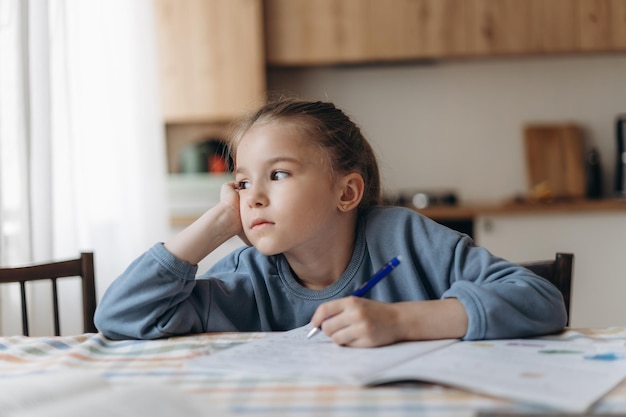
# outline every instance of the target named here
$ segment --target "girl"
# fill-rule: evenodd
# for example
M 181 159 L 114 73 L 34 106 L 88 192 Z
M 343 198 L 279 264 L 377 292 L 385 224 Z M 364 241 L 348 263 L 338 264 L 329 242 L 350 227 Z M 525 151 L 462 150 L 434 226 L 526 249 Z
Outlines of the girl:
M 269 103 L 241 122 L 230 144 L 235 164 L 235 181 L 223 185 L 219 203 L 167 243 L 158 243 L 137 259 L 107 290 L 95 314 L 97 329 L 110 338 L 158 338 L 192 333 L 230 331 L 281 331 L 312 323 L 340 345 L 367 347 L 385 345 L 399 341 L 447 338 L 482 339 L 534 336 L 560 331 L 567 321 L 562 295 L 552 284 L 521 267 L 490 254 L 486 249 L 475 246 L 472 240 L 407 208 L 379 206 L 381 188 L 375 155 L 357 126 L 331 103 L 284 99 Z M 227 240 L 238 234 L 248 245 L 234 251 L 196 279 L 197 263 Z M 362 298 L 349 296 L 383 264 L 399 254 L 404 262 Z

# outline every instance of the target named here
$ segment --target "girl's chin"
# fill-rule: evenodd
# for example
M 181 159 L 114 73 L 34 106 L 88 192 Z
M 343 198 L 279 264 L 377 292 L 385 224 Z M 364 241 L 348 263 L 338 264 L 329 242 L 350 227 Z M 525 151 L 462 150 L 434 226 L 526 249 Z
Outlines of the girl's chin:
M 270 256 L 278 254 L 283 252 L 284 251 L 278 249 L 273 245 L 268 245 L 266 242 L 252 241 L 252 246 L 253 246 L 262 254 L 266 256 Z
M 262 254 L 266 256 L 271 256 L 276 255 L 282 253 L 281 251 L 275 251 L 267 250 L 263 250 L 257 247 L 256 247 L 258 251 Z

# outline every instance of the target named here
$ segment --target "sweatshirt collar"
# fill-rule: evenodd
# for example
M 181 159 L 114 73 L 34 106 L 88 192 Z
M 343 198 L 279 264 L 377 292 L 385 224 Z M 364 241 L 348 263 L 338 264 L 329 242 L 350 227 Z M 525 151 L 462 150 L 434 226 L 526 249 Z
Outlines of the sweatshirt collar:
M 347 267 L 336 282 L 325 288 L 318 290 L 310 289 L 302 286 L 294 276 L 286 259 L 283 254 L 277 255 L 278 274 L 288 291 L 299 297 L 312 300 L 322 300 L 332 298 L 339 295 L 346 296 L 345 290 L 354 279 L 362 265 L 366 252 L 365 229 L 364 231 L 365 223 L 363 216 L 359 216 L 356 228 L 355 244 L 351 259 Z

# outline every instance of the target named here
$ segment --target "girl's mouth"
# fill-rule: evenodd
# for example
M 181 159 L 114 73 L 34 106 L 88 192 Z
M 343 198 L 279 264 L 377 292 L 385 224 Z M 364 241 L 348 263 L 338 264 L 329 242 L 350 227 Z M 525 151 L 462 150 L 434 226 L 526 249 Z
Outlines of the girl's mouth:
M 270 225 L 274 224 L 273 223 L 264 219 L 255 219 L 251 224 L 250 229 L 252 230 L 264 227 Z

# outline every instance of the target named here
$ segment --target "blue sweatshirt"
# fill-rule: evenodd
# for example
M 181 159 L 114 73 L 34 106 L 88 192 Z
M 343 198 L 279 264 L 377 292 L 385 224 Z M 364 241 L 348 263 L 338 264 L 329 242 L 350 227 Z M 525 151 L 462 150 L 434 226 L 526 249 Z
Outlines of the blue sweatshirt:
M 364 213 L 358 221 L 353 255 L 346 269 L 336 282 L 320 291 L 303 287 L 292 273 L 286 258 L 281 254 L 266 257 L 253 247 L 244 246 L 227 255 L 202 275 L 196 278 L 197 267 L 177 259 L 159 242 L 132 263 L 107 289 L 96 311 L 95 324 L 104 335 L 113 339 L 150 339 L 195 333 L 229 331 L 279 331 L 292 329 L 307 324 L 318 306 L 325 302 L 350 295 L 385 263 L 395 256 L 402 256 L 402 264 L 368 293 L 367 298 L 387 302 L 456 298 L 463 304 L 469 319 L 465 340 L 526 337 L 562 331 L 568 319 L 562 295 L 550 282 L 517 265 L 493 255 L 484 248 L 475 245 L 469 237 L 441 225 L 410 209 L 395 207 L 375 207 Z

